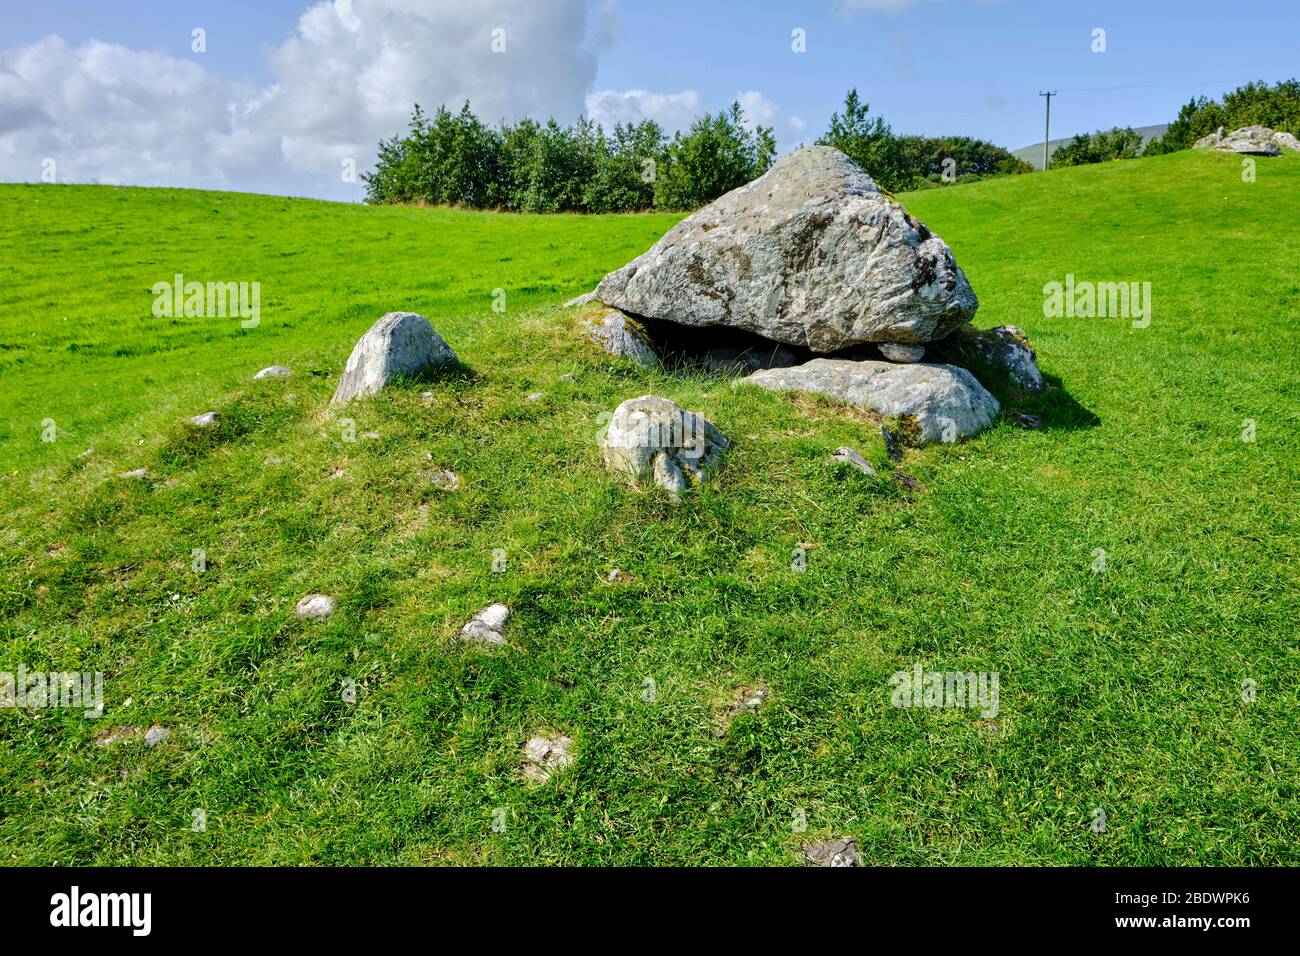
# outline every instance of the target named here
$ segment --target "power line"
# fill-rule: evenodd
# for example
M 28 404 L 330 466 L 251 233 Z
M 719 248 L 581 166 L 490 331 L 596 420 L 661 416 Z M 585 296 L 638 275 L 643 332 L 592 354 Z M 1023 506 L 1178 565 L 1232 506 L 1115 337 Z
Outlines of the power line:
M 1080 92 L 1113 91 L 1164 88 L 1176 88 L 1194 86 L 1211 86 L 1226 87 L 1233 81 L 1189 81 L 1187 82 L 1117 86 L 1085 88 L 1066 88 L 1060 92 Z

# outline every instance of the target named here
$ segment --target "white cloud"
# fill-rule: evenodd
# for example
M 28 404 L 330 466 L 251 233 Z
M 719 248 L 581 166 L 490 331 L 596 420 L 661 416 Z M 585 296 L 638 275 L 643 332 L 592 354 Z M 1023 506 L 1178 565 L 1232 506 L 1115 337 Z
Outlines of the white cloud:
M 202 58 L 180 58 L 93 40 L 75 47 L 56 36 L 0 53 L 0 181 L 39 181 L 44 160 L 54 159 L 58 181 L 204 187 L 360 199 L 364 185 L 342 181 L 343 161 L 352 159 L 359 172 L 373 167 L 377 141 L 404 131 L 416 101 L 430 111 L 443 103 L 456 110 L 465 100 L 487 122 L 526 116 L 573 121 L 582 111 L 605 127 L 655 118 L 671 135 L 708 109 L 697 91 L 591 90 L 596 73 L 596 50 L 612 43 L 619 25 L 610 0 L 467 0 L 435 5 L 423 0 L 328 0 L 306 8 L 294 34 L 269 51 L 267 63 L 274 82 L 264 87 L 232 82 L 206 71 Z M 787 116 L 759 91 L 737 94 L 750 120 L 774 128 L 783 151 L 804 140 L 808 125 L 798 116 Z M 505 53 L 492 52 L 493 29 L 504 29 Z
M 315 3 L 301 16 L 296 32 L 271 52 L 268 63 L 276 82 L 260 90 L 209 74 L 197 61 L 95 41 L 73 48 L 56 36 L 0 54 L 0 180 L 39 180 L 43 159 L 56 160 L 58 180 L 233 188 L 359 199 L 363 187 L 341 182 L 342 159 L 353 158 L 361 171 L 372 165 L 377 141 L 404 129 L 415 101 L 430 110 L 444 103 L 455 109 L 467 99 L 486 121 L 525 116 L 575 119 L 594 80 L 597 59 L 588 42 L 588 9 L 584 0 L 464 0 L 435 6 L 421 0 L 337 0 Z M 618 28 L 612 6 L 604 4 L 596 17 L 597 43 L 607 43 Z M 505 52 L 492 52 L 492 30 L 504 29 Z
M 709 110 L 697 91 L 688 89 L 672 93 L 659 93 L 641 89 L 621 91 L 606 90 L 590 94 L 586 100 L 587 115 L 608 130 L 617 124 L 652 119 L 660 123 L 668 134 L 687 129 L 692 121 Z M 800 116 L 786 116 L 777 105 L 760 92 L 752 90 L 737 93 L 735 97 L 744 112 L 747 126 L 751 128 L 756 124 L 773 127 L 780 151 L 790 150 L 806 140 L 808 125 Z M 730 102 L 717 104 L 712 111 L 728 107 Z
M 705 112 L 697 91 L 685 90 L 674 93 L 657 93 L 641 89 L 633 89 L 624 91 L 606 90 L 587 95 L 585 103 L 587 117 L 608 129 L 623 123 L 638 123 L 647 119 L 656 120 L 670 135 L 675 131 L 687 129 L 693 119 Z
M 751 90 L 739 93 L 736 98 L 745 114 L 751 129 L 754 124 L 772 127 L 778 144 L 778 152 L 785 152 L 807 142 L 808 123 L 798 115 L 786 116 L 777 105 L 758 91 Z
M 219 176 L 211 149 L 227 124 L 222 122 L 228 103 L 228 88 L 195 64 L 156 53 L 135 51 L 93 40 L 74 50 L 52 35 L 0 59 L 0 178 L 34 181 L 41 176 L 42 162 L 52 158 L 60 181 L 175 183 L 210 180 Z

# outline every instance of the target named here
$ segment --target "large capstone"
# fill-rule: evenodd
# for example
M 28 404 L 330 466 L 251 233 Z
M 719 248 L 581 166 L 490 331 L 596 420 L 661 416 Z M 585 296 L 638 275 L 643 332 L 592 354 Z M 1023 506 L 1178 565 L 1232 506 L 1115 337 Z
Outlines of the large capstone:
M 758 371 L 743 380 L 771 390 L 816 393 L 867 409 L 884 418 L 907 419 L 914 423 L 922 442 L 949 442 L 978 432 L 991 425 L 1001 411 L 998 401 L 966 370 L 950 365 L 921 363 L 905 364 L 869 360 L 857 361 L 818 358 L 796 367 Z
M 594 298 L 633 315 L 691 326 L 729 325 L 781 343 L 829 352 L 863 343 L 923 344 L 944 336 L 973 317 L 979 301 L 946 243 L 879 189 L 873 180 L 841 152 L 826 146 L 808 146 L 780 158 L 765 175 L 725 195 L 679 222 L 647 252 L 601 279 Z
M 698 413 L 682 409 L 672 400 L 647 394 L 619 404 L 608 424 L 602 443 L 604 464 L 609 468 L 638 484 L 648 479 L 675 496 L 694 484 L 705 481 L 730 442 L 715 426 Z
M 379 319 L 358 341 L 351 354 L 332 400 L 335 404 L 376 394 L 397 377 L 424 377 L 439 367 L 457 362 L 457 356 L 424 316 L 410 312 L 391 312 Z

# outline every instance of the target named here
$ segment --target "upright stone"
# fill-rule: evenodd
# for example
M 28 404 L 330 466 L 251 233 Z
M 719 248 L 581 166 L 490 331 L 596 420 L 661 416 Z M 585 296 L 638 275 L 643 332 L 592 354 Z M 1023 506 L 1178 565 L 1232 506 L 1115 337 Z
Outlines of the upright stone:
M 332 400 L 334 404 L 344 403 L 354 398 L 374 395 L 384 388 L 391 380 L 399 376 L 420 377 L 439 367 L 456 362 L 456 355 L 425 317 L 412 312 L 391 312 L 382 317 L 358 341 L 351 354 Z

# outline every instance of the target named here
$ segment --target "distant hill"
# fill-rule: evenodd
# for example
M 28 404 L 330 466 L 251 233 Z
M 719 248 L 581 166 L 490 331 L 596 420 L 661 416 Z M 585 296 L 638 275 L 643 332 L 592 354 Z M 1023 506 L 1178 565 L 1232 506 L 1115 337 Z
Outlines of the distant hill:
M 1030 164 L 1036 169 L 1042 169 L 1042 141 L 1012 151 L 1012 155 Z M 1134 128 L 1142 137 L 1144 143 L 1151 139 L 1163 136 L 1168 127 L 1168 123 Z M 1072 139 L 1073 135 L 1063 138 L 1049 140 L 1049 151 L 1053 153 Z

